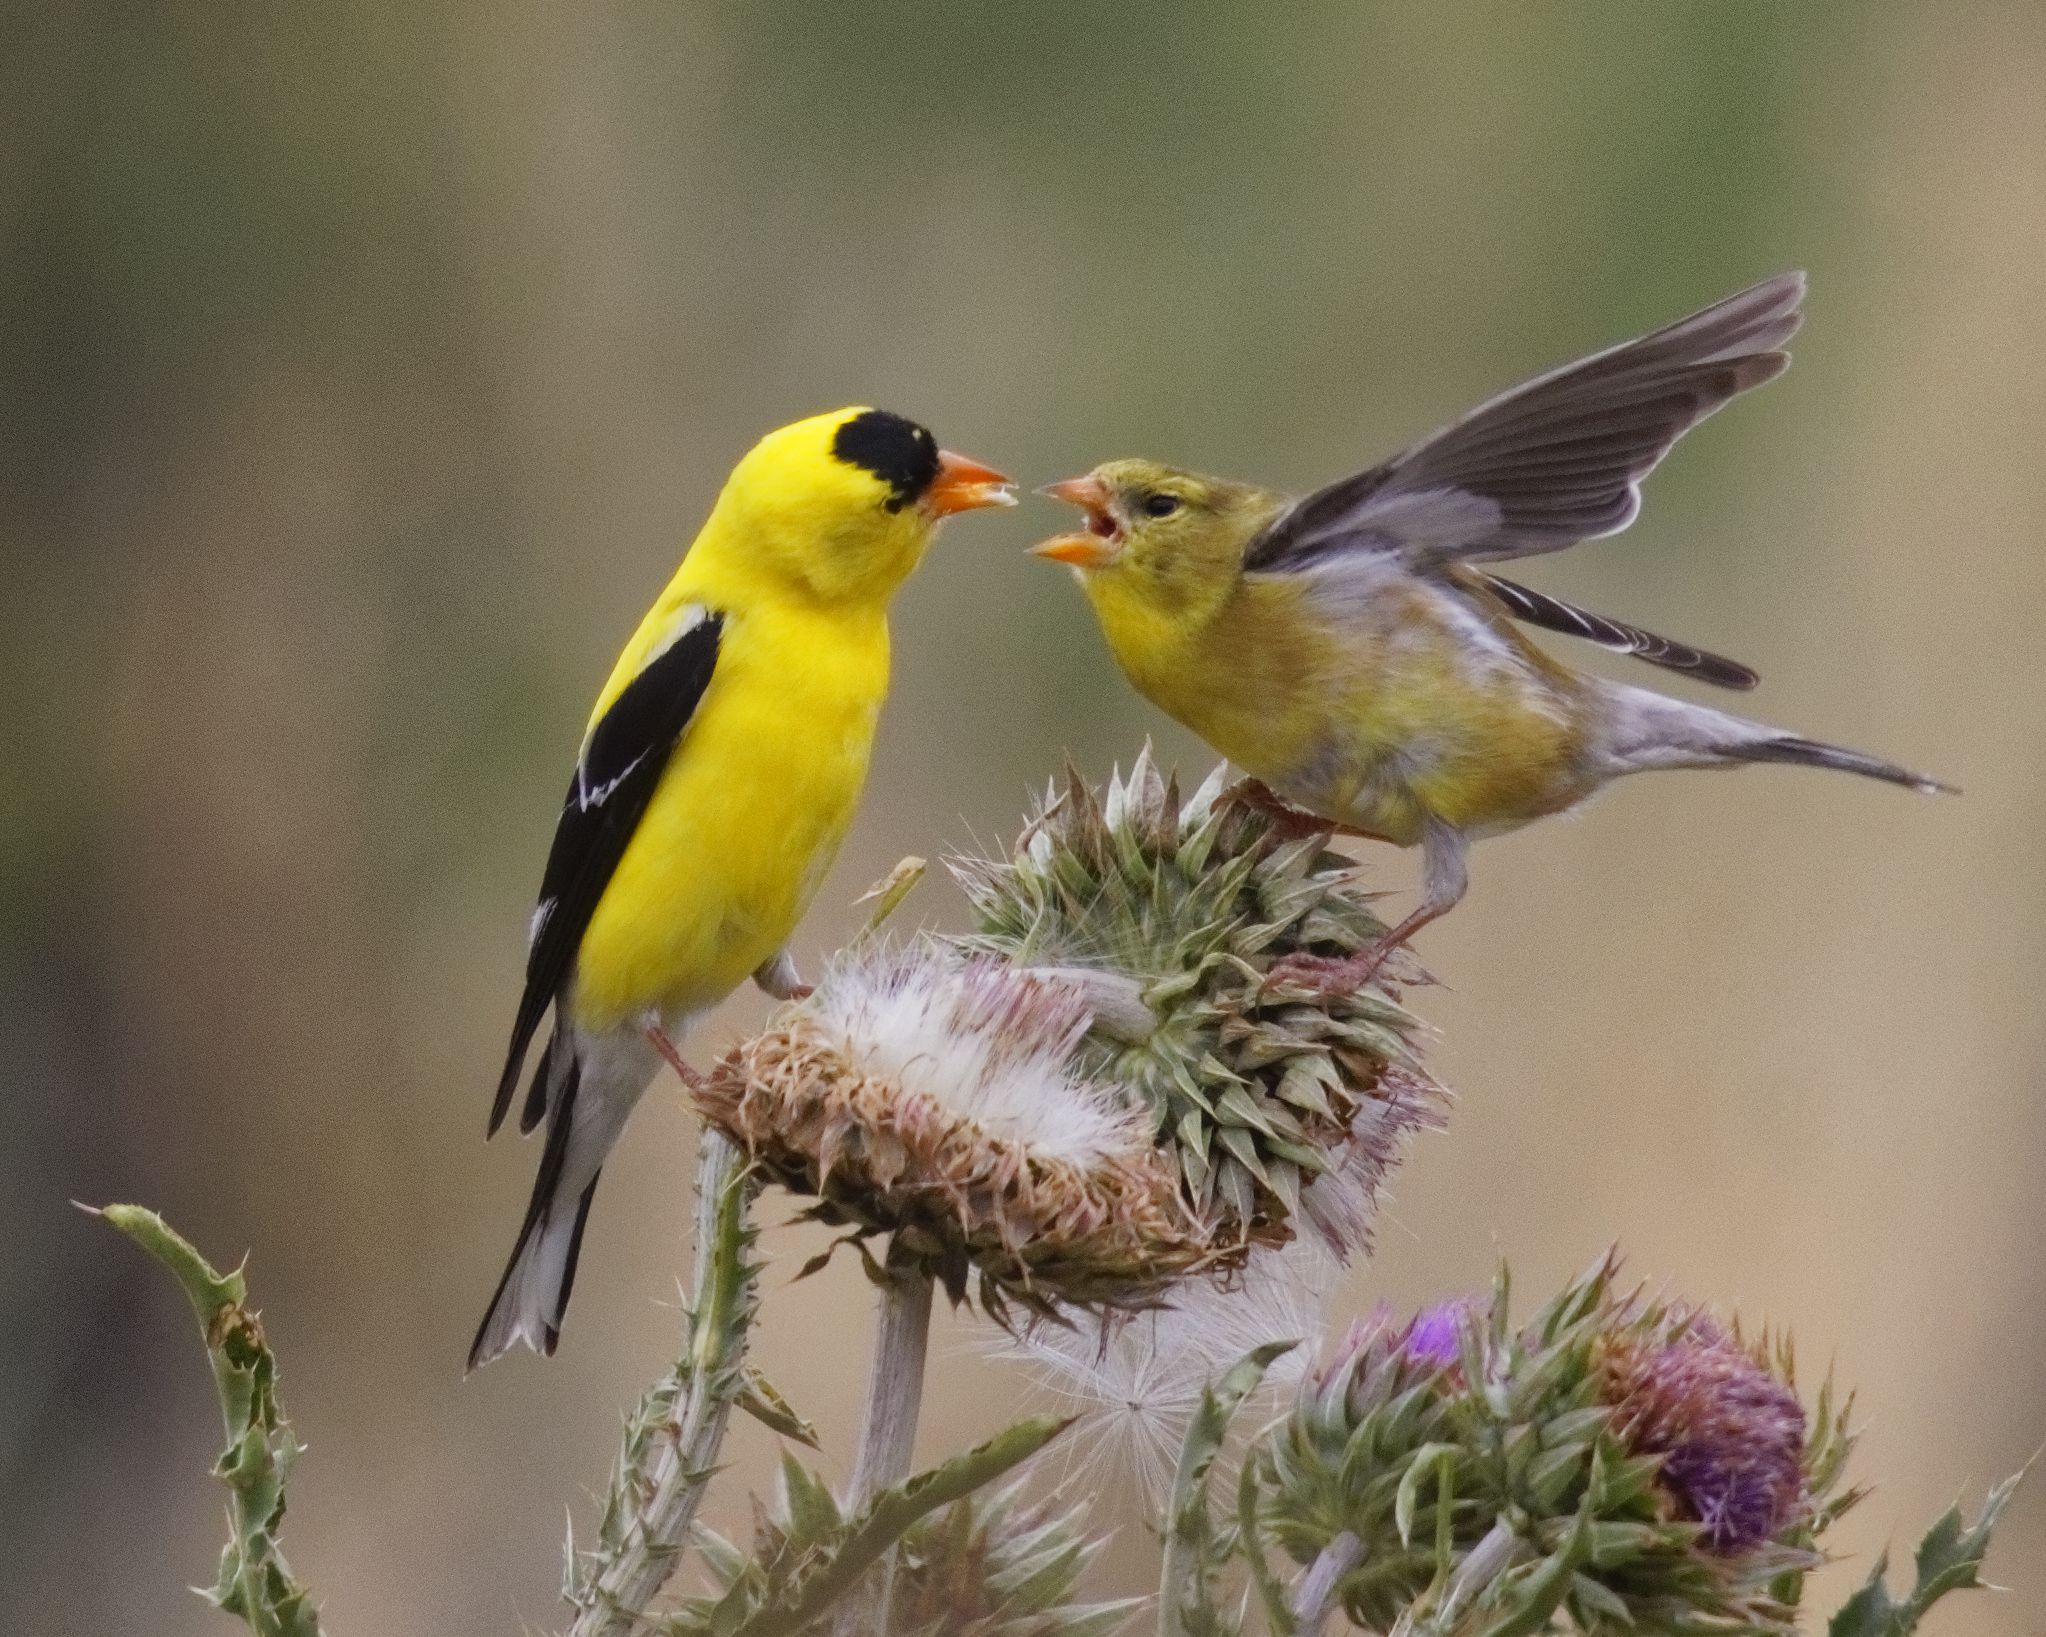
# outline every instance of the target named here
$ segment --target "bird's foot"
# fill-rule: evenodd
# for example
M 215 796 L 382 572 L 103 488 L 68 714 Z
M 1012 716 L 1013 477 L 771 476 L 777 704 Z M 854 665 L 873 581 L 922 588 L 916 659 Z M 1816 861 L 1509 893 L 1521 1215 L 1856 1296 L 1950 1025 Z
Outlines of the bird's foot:
M 1390 937 L 1349 957 L 1332 957 L 1301 953 L 1284 956 L 1265 973 L 1262 988 L 1265 993 L 1287 986 L 1306 990 L 1323 998 L 1352 994 L 1373 980 L 1401 945 Z
M 651 1023 L 646 1026 L 645 1035 L 648 1041 L 691 1091 L 701 1091 L 705 1083 L 702 1075 L 686 1061 L 660 1024 Z
M 809 999 L 815 986 L 802 982 L 792 957 L 784 950 L 762 963 L 753 973 L 753 981 L 765 993 L 778 1001 L 797 1002 Z

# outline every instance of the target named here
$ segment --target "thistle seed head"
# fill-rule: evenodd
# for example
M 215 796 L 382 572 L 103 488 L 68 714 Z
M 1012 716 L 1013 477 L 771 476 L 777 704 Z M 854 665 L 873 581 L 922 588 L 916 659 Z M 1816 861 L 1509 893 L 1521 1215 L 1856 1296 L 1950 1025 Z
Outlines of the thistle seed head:
M 1174 1277 L 1215 1260 L 1218 1253 L 1185 1205 L 1141 1118 L 1108 1082 L 1083 1073 L 1073 1050 L 1091 1015 L 1084 1000 L 1062 982 L 924 941 L 901 951 L 868 947 L 841 960 L 809 1000 L 785 1009 L 772 1027 L 728 1053 L 695 1094 L 699 1108 L 777 1181 L 817 1201 L 810 1216 L 852 1229 L 853 1239 L 892 1233 L 891 1258 L 926 1267 L 959 1302 L 976 1276 L 981 1303 L 998 1319 L 1014 1304 L 1045 1314 L 1061 1303 L 1085 1307 L 1142 1305 Z

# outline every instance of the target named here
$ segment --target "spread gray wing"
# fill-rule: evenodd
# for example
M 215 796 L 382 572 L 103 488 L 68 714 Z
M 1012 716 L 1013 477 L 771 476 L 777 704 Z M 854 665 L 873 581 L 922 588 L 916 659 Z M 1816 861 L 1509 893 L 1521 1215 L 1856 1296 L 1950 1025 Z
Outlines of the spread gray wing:
M 1344 556 L 1394 557 L 1406 567 L 1422 571 L 1452 561 L 1483 562 L 1548 552 L 1626 528 L 1639 510 L 1639 485 L 1685 432 L 1739 394 L 1775 378 L 1789 363 L 1781 348 L 1799 326 L 1806 277 L 1795 271 L 1769 279 L 1662 329 L 1545 374 L 1489 401 L 1382 465 L 1329 485 L 1298 502 L 1266 529 L 1245 556 L 1249 572 L 1341 571 Z
M 624 688 L 586 736 L 553 837 L 532 924 L 525 983 L 488 1127 L 493 1135 L 507 1113 L 527 1051 L 542 1018 L 561 992 L 589 922 L 652 797 L 669 760 L 707 690 L 716 663 L 724 616 L 701 610 Z M 520 1124 L 529 1130 L 545 1112 L 544 1060 Z

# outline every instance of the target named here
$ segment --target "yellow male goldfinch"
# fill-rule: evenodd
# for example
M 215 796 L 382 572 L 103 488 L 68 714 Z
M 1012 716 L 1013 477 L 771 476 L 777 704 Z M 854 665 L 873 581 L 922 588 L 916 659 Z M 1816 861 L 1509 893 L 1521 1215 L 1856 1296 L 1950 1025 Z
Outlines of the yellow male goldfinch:
M 1734 662 L 1569 605 L 1478 566 L 1548 552 L 1626 528 L 1639 510 L 1639 484 L 1687 430 L 1740 393 L 1774 379 L 1789 363 L 1781 348 L 1800 324 L 1803 274 L 1772 278 L 1662 329 L 1541 376 L 1484 404 L 1391 460 L 1299 498 L 1138 460 L 1114 461 L 1044 491 L 1085 509 L 1088 529 L 1032 548 L 1075 569 L 1118 664 L 1139 691 L 1251 775 L 1259 800 L 1303 811 L 1333 828 L 1424 850 L 1420 905 L 1375 948 L 1341 963 L 1294 956 L 1274 976 L 1339 987 L 1364 982 L 1397 946 L 1464 896 L 1468 842 L 1571 808 L 1620 775 L 1647 769 L 1793 763 L 1844 770 L 1931 792 L 1947 787 L 1883 760 L 1574 670 L 1536 648 L 1513 621 L 1571 634 L 1721 687 L 1748 689 L 1758 677 Z
M 593 709 L 555 833 L 531 926 L 525 985 L 489 1124 L 493 1135 L 508 1111 L 529 1047 L 551 1006 L 554 1022 L 523 1103 L 521 1131 L 547 1121 L 546 1147 L 518 1241 L 469 1354 L 472 1369 L 519 1343 L 554 1351 L 600 1167 L 660 1064 L 659 1048 L 751 975 L 772 994 L 797 987 L 785 947 L 854 815 L 890 670 L 887 606 L 947 515 L 1014 501 L 1007 478 L 939 446 L 925 428 L 887 411 L 852 407 L 771 432 L 739 461 L 679 569 L 627 643 Z

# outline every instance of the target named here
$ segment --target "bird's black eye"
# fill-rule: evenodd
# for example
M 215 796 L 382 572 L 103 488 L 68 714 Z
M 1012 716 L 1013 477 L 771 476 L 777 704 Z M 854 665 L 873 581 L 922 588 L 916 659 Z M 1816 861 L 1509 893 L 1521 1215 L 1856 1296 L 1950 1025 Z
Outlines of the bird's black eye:
M 1161 518 L 1171 515 L 1181 508 L 1182 502 L 1178 496 L 1164 492 L 1153 492 L 1144 496 L 1140 504 L 1142 512 L 1148 517 Z

